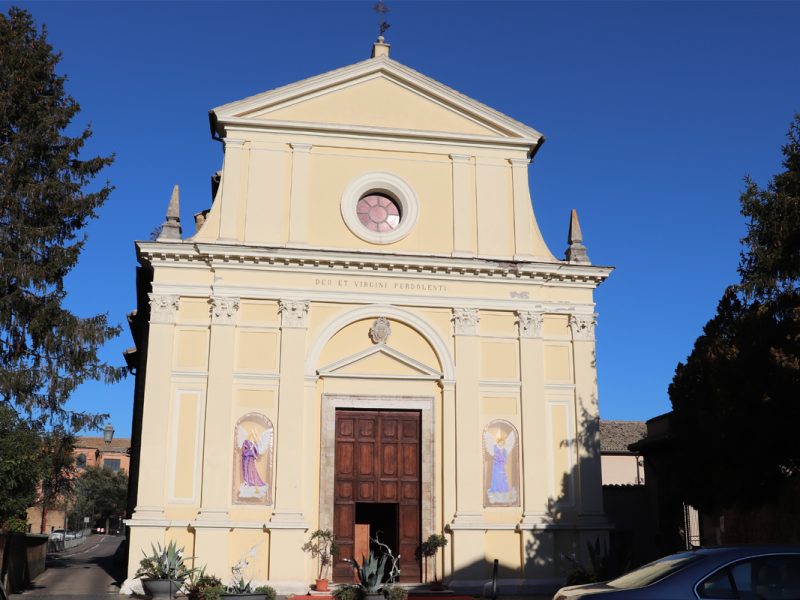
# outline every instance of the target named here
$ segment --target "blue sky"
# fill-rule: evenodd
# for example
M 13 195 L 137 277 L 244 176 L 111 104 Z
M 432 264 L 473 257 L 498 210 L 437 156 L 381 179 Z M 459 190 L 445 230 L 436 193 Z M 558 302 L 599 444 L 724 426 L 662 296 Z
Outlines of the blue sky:
M 800 74 L 797 63 L 797 25 L 800 21 L 800 3 L 654 2 L 393 2 L 387 37 L 393 58 L 540 130 L 548 139 L 529 169 L 535 211 L 546 241 L 557 256 L 563 256 L 570 208 L 577 208 L 590 258 L 597 264 L 614 265 L 617 271 L 598 289 L 598 362 L 601 417 L 611 419 L 646 419 L 670 409 L 666 390 L 678 361 L 684 360 L 726 286 L 735 281 L 741 238 L 746 228 L 737 203 L 747 173 L 763 184 L 780 168 L 780 149 L 793 114 L 800 110 Z M 209 138 L 207 111 L 216 106 L 367 58 L 378 27 L 370 2 L 226 3 L 31 3 L 24 6 L 47 28 L 50 42 L 64 53 L 60 69 L 69 76 L 68 90 L 83 106 L 77 124 L 92 123 L 94 133 L 88 152 L 117 154 L 106 176 L 117 189 L 88 230 L 89 240 L 78 267 L 68 276 L 69 307 L 84 317 L 104 311 L 118 324 L 134 306 L 135 239 L 145 239 L 162 220 L 173 184 L 180 184 L 184 230 L 193 231 L 191 214 L 210 206 L 210 176 L 221 164 L 221 146 Z M 74 394 L 70 407 L 110 413 L 118 436 L 130 435 L 133 379 L 115 385 L 87 384 Z M 103 350 L 106 359 L 122 365 L 121 351 L 133 344 L 127 330 Z

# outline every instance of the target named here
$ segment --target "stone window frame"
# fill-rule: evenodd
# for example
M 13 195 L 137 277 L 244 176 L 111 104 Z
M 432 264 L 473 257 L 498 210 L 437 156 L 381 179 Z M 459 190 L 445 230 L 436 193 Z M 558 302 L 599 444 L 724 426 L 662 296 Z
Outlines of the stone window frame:
M 398 242 L 410 234 L 419 217 L 419 203 L 413 188 L 403 179 L 393 174 L 384 172 L 368 172 L 351 181 L 342 193 L 340 207 L 343 220 L 350 231 L 359 238 L 370 243 L 385 245 Z M 357 204 L 363 196 L 375 193 L 387 196 L 395 201 L 400 209 L 400 222 L 394 230 L 387 232 L 374 232 L 369 230 L 360 222 L 357 212 Z

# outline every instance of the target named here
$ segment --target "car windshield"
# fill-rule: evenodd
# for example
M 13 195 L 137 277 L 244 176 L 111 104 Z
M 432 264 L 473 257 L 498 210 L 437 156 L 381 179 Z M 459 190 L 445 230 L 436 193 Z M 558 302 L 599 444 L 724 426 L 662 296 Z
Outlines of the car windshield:
M 615 589 L 634 589 L 649 585 L 683 568 L 687 565 L 701 558 L 697 554 L 688 552 L 668 556 L 643 566 L 614 580 L 610 581 L 605 585 Z

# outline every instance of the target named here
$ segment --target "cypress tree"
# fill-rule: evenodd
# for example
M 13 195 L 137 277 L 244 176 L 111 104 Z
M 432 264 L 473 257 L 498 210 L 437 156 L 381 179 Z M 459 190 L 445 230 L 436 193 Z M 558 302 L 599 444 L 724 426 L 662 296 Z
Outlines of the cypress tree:
M 119 381 L 125 371 L 101 360 L 97 352 L 105 341 L 120 334 L 120 327 L 109 325 L 105 314 L 81 318 L 62 306 L 65 297 L 64 278 L 76 264 L 86 240 L 84 228 L 107 199 L 113 187 L 92 185 L 94 178 L 113 161 L 113 156 L 81 157 L 81 151 L 91 132 L 89 126 L 73 138 L 65 132 L 81 107 L 65 90 L 66 77 L 55 72 L 61 57 L 46 40 L 46 29 L 38 30 L 29 12 L 13 7 L 5 14 L 0 14 L 0 404 L 11 407 L 37 427 L 60 425 L 72 430 L 99 426 L 106 416 L 66 410 L 65 404 L 71 392 L 85 380 Z

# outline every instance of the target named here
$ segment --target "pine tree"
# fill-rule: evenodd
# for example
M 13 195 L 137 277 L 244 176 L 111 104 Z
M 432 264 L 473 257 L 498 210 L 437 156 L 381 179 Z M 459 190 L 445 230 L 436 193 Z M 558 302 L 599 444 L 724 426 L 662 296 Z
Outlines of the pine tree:
M 118 335 L 121 328 L 109 325 L 105 314 L 82 318 L 61 306 L 65 298 L 64 278 L 76 264 L 87 237 L 82 229 L 108 198 L 112 188 L 108 183 L 100 187 L 91 185 L 96 175 L 113 161 L 113 156 L 81 158 L 81 150 L 91 133 L 88 127 L 74 138 L 64 133 L 81 107 L 65 90 L 66 77 L 55 72 L 61 56 L 47 42 L 45 29 L 38 31 L 29 12 L 12 7 L 6 15 L 0 13 L 0 403 L 13 408 L 38 427 L 61 424 L 72 430 L 98 426 L 106 416 L 66 410 L 65 404 L 71 392 L 85 380 L 117 381 L 124 376 L 124 370 L 109 365 L 99 358 L 98 351 L 105 341 Z
M 796 115 L 788 131 L 788 142 L 783 148 L 785 170 L 775 175 L 764 189 L 746 177 L 746 188 L 740 197 L 741 211 L 748 221 L 740 263 L 741 282 L 728 288 L 718 306 L 716 315 L 706 324 L 685 364 L 678 364 L 669 392 L 673 407 L 674 475 L 681 498 L 703 509 L 759 505 L 796 485 L 800 472 L 800 441 L 796 430 L 800 417 L 800 232 L 800 115 Z

